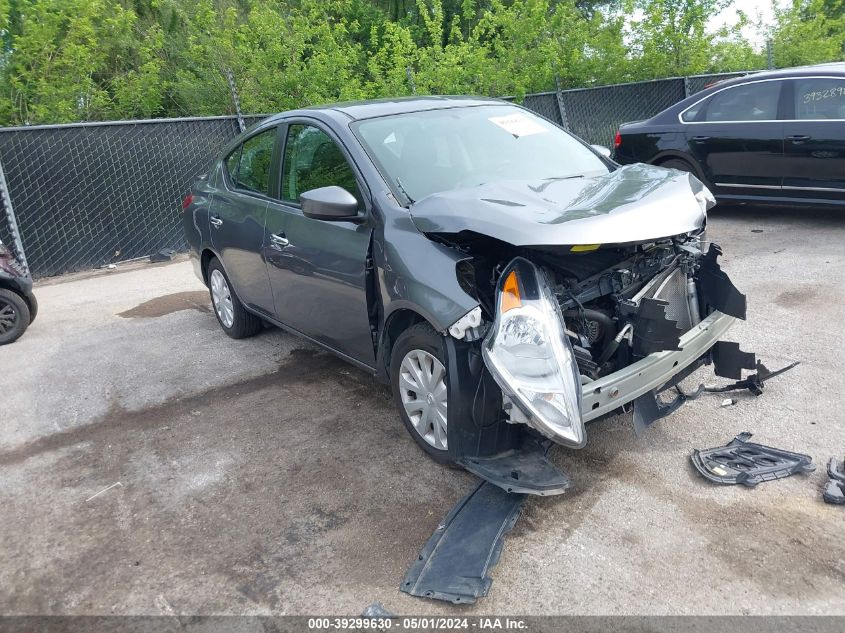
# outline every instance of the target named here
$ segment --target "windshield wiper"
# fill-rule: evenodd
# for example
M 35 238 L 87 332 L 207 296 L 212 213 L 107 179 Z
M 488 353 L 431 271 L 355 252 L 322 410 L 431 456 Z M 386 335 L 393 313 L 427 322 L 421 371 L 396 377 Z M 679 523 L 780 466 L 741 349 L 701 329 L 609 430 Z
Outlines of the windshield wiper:
M 563 176 L 547 178 L 543 180 L 563 180 L 579 178 L 584 178 L 586 174 L 574 174 L 576 175 Z
M 400 178 L 396 176 L 395 180 L 398 187 L 400 191 L 406 198 L 411 204 L 415 204 L 415 200 L 408 194 L 401 182 Z

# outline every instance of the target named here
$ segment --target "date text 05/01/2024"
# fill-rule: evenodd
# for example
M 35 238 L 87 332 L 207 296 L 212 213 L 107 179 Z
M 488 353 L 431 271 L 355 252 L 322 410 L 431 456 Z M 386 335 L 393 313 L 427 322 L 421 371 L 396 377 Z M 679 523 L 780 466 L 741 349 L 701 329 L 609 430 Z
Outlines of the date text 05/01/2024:
M 384 631 L 389 630 L 404 631 L 427 630 L 442 630 L 446 631 L 461 630 L 491 631 L 502 630 L 523 630 L 527 629 L 527 624 L 523 619 L 503 617 L 480 617 L 476 618 L 452 617 L 389 617 L 367 618 L 362 617 L 348 618 L 309 618 L 307 627 L 311 631 L 356 630 Z

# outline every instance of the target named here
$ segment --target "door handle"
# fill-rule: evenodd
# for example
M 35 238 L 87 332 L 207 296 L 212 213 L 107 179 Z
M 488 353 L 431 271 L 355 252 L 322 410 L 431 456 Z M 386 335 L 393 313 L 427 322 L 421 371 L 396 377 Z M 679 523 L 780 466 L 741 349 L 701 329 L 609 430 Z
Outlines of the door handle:
M 811 139 L 810 135 L 791 135 L 787 136 L 787 140 L 795 144 L 800 144 Z
M 289 245 L 289 240 L 285 237 L 284 233 L 280 234 L 271 234 L 270 238 L 271 246 L 279 250 Z
M 215 215 L 216 216 L 211 216 L 210 221 L 210 222 L 215 228 L 219 228 L 223 223 L 223 221 L 220 217 Z
M 692 141 L 696 143 L 703 143 L 707 141 L 712 137 L 709 136 L 696 136 L 692 138 Z

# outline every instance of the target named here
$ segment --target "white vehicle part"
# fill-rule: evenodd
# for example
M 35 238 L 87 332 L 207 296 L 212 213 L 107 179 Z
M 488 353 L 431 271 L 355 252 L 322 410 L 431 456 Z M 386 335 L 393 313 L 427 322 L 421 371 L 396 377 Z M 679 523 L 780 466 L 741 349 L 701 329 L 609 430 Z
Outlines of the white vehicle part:
M 452 324 L 448 329 L 450 335 L 459 340 L 466 338 L 469 340 L 477 340 L 478 337 L 473 336 L 475 329 L 480 327 L 482 323 L 482 311 L 480 306 L 477 306 Z

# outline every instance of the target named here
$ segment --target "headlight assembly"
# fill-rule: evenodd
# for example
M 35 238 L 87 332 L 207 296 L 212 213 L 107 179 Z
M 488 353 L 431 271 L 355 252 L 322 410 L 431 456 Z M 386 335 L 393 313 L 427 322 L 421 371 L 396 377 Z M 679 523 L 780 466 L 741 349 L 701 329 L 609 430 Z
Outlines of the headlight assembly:
M 581 390 L 579 373 L 571 346 L 565 334 L 562 315 L 543 273 L 525 258 L 515 258 L 500 277 L 497 289 L 495 322 L 483 343 L 483 356 L 486 365 L 503 391 L 525 415 L 529 425 L 556 442 L 573 447 L 582 447 L 586 440 L 581 413 Z

